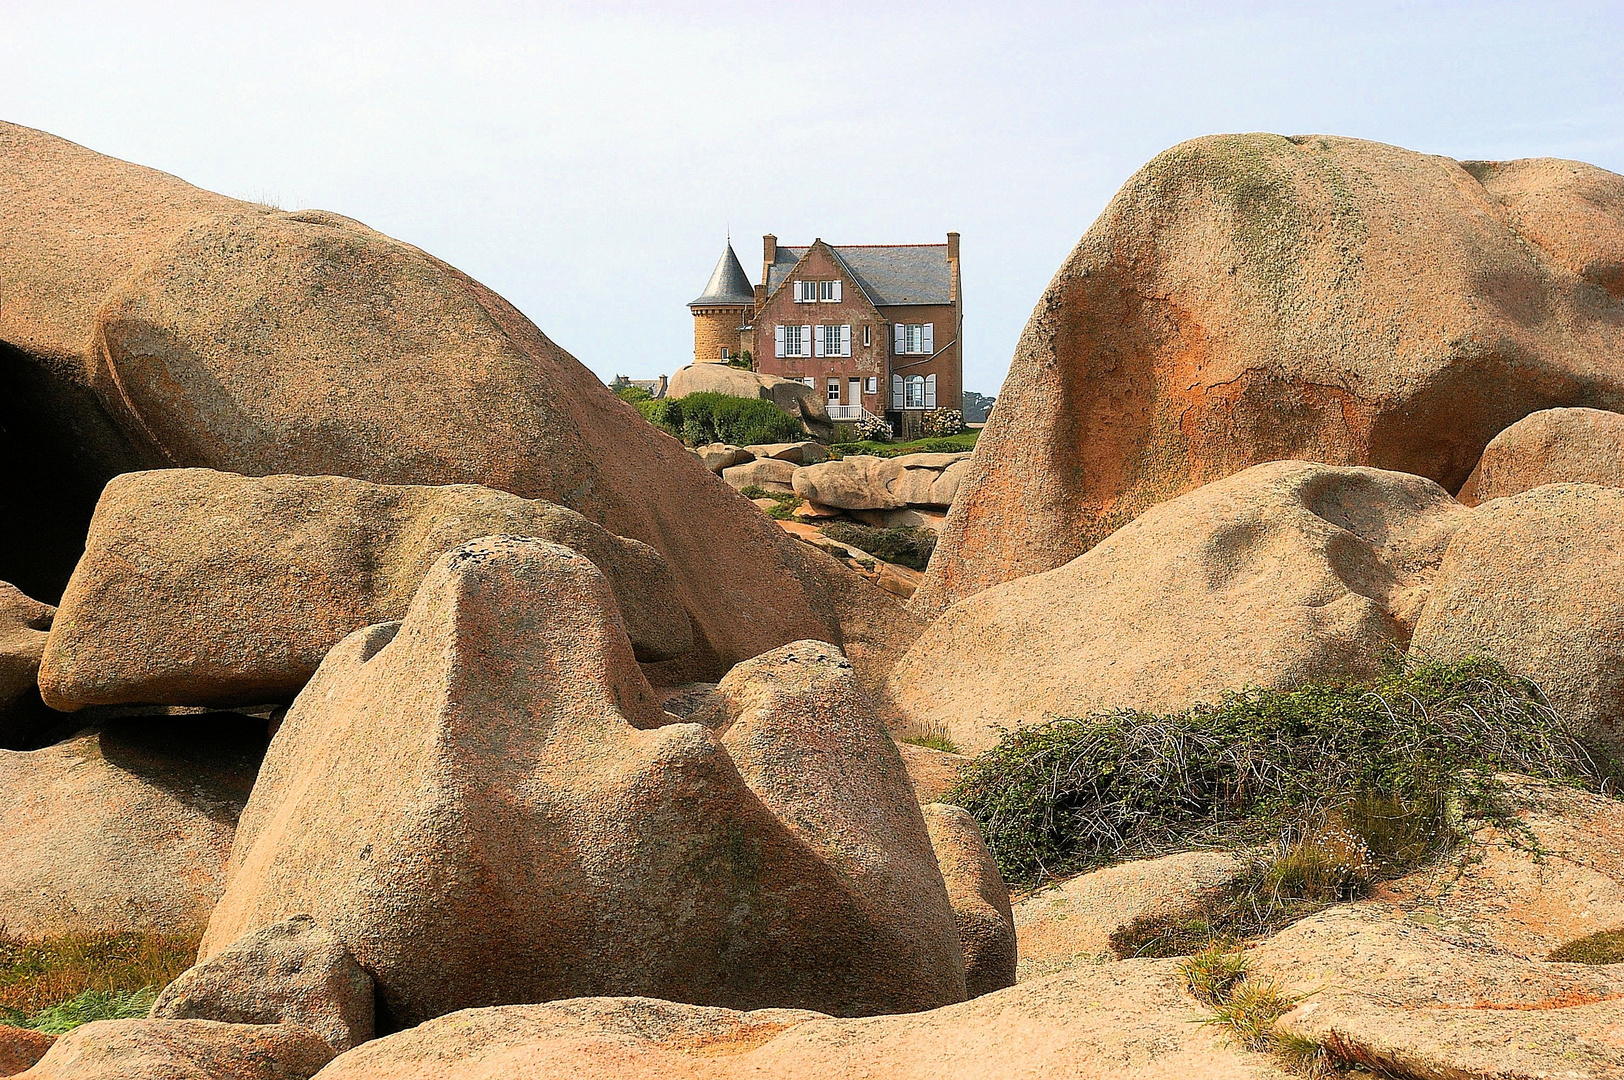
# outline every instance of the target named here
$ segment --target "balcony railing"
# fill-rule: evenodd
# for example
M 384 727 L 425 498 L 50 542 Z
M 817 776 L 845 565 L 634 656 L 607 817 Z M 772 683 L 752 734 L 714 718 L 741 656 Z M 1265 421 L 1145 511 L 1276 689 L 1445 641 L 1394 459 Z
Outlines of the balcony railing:
M 866 410 L 860 404 L 841 404 L 829 403 L 826 408 L 831 421 L 853 421 L 860 420 L 866 414 Z

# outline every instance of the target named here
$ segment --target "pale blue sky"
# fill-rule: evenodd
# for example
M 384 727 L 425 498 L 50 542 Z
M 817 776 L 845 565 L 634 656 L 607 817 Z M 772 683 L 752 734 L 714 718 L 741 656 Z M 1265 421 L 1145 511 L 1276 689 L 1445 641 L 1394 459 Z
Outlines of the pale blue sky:
M 702 289 L 730 224 L 745 268 L 757 277 L 763 231 L 788 242 L 937 243 L 950 228 L 964 235 L 966 388 L 996 393 L 1021 329 L 1046 282 L 1122 181 L 1159 150 L 1197 134 L 1249 130 L 1352 135 L 1463 158 L 1574 157 L 1624 172 L 1624 3 L 1110 4 L 903 4 L 869 3 L 641 4 L 88 4 L 0 2 L 0 115 L 235 196 L 339 211 L 434 252 L 498 289 L 600 376 L 674 371 L 692 355 L 688 301 Z

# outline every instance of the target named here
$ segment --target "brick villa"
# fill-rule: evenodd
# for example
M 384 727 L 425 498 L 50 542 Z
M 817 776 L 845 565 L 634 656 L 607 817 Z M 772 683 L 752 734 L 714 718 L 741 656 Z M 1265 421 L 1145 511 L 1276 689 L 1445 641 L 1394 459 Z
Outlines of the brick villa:
M 949 232 L 943 245 L 828 245 L 820 239 L 805 247 L 779 246 L 775 235 L 764 236 L 762 284 L 752 286 L 729 242 L 703 293 L 688 305 L 694 318 L 695 362 L 725 362 L 749 352 L 755 371 L 799 381 L 823 389 L 833 420 L 856 420 L 866 413 L 888 417 L 899 431 L 911 429 L 925 410 L 962 407 L 962 317 L 958 232 Z

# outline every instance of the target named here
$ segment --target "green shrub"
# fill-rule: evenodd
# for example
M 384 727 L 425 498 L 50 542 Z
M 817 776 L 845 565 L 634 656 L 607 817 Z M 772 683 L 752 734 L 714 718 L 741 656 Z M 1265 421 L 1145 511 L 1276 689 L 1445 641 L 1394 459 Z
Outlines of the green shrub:
M 1553 951 L 1548 957 L 1549 961 L 1600 965 L 1624 963 L 1624 927 L 1597 932 L 1564 944 Z
M 849 522 L 834 522 L 820 527 L 823 533 L 839 543 L 853 546 L 886 561 L 919 570 L 926 568 L 936 543 L 936 535 L 932 530 L 916 527 L 880 528 Z
M 1492 661 L 1473 659 L 1454 663 L 1397 663 L 1373 683 L 1308 685 L 1288 692 L 1251 689 L 1168 716 L 1124 710 L 1012 730 L 968 768 L 949 799 L 974 814 L 1007 881 L 1029 883 L 1118 859 L 1208 844 L 1250 846 L 1317 820 L 1347 820 L 1374 797 L 1412 808 L 1488 807 L 1498 790 L 1493 774 L 1507 771 L 1602 789 L 1613 782 L 1615 766 L 1577 739 L 1532 683 L 1512 677 Z M 1441 830 L 1446 815 L 1437 809 L 1394 827 L 1397 835 Z
M 652 395 L 642 387 L 631 384 L 627 384 L 615 390 L 616 395 L 623 400 L 633 404 L 653 400 Z
M 765 510 L 767 516 L 779 520 L 791 520 L 794 516 L 794 511 L 803 505 L 803 500 L 794 494 L 767 490 L 757 485 L 750 485 L 740 490 L 740 494 L 751 500 L 772 499 L 776 505 Z
M 635 402 L 636 407 L 649 422 L 692 446 L 721 442 L 742 446 L 755 444 L 794 441 L 805 437 L 800 422 L 765 399 L 735 397 L 712 392 L 702 392 L 675 399 Z

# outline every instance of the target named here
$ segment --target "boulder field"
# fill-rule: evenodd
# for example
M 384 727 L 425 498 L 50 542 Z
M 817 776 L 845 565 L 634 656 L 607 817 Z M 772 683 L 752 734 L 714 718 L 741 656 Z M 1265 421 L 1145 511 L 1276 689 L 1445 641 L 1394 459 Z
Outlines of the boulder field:
M 1562 406 L 1624 409 L 1624 177 L 1575 161 L 1461 162 L 1352 138 L 1253 134 L 1207 136 L 1172 147 L 1130 177 L 1060 268 L 1029 321 L 926 579 L 910 604 L 930 615 L 992 585 L 1062 566 L 1157 503 L 1269 459 L 1296 458 L 1414 473 L 1457 492 L 1494 435 L 1533 411 Z
M 1290 1063 L 1226 1037 L 1173 959 L 1118 959 L 1119 930 L 1188 914 L 1259 867 L 1259 852 L 1191 851 L 1100 869 L 1012 899 L 975 816 L 952 803 L 1003 729 L 1105 709 L 1177 710 L 1233 690 L 1369 677 L 1397 655 L 1489 656 L 1533 680 L 1598 745 L 1624 747 L 1619 520 L 1623 514 L 1624 178 L 1572 162 L 1464 163 L 1341 138 L 1215 135 L 1168 150 L 1130 180 L 1059 273 L 1029 324 L 993 421 L 975 454 L 827 460 L 816 443 L 686 449 L 645 422 L 501 298 L 428 254 L 339 215 L 242 204 L 13 124 L 0 127 L 0 709 L 0 806 L 0 940 L 139 932 L 202 937 L 196 964 L 161 990 L 147 1018 L 90 1022 L 57 1039 L 0 1026 L 0 1074 L 39 1080 L 525 1080 L 529 1078 L 1286 1078 Z M 1551 959 L 1624 924 L 1624 803 L 1614 796 L 1508 777 L 1494 814 L 1463 819 L 1459 847 L 1353 901 L 1330 902 L 1245 948 L 1248 980 L 1285 996 L 1277 1026 L 1334 1062 L 1398 1076 L 1624 1078 L 1624 965 Z M 799 494 L 810 517 L 918 524 L 950 504 L 938 551 L 910 609 L 833 561 L 829 537 L 802 545 L 735 492 L 751 483 Z M 820 397 L 708 364 L 670 385 L 710 378 L 789 404 L 816 428 Z

